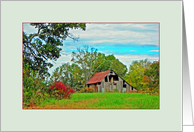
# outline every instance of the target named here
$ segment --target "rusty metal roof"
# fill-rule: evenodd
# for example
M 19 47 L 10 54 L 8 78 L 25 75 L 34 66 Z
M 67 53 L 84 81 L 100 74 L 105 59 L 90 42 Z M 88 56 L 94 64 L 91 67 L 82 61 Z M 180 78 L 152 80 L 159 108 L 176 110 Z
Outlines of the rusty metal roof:
M 92 78 L 85 84 L 92 84 L 100 82 L 110 71 L 109 69 L 108 71 L 100 72 L 94 74 L 94 76 L 92 76 Z

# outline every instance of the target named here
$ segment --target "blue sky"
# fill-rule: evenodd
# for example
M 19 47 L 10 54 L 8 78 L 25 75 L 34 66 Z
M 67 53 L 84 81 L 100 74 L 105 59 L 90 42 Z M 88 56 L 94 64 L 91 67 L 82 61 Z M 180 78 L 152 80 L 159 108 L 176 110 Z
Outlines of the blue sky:
M 117 24 L 113 23 L 107 24 L 100 23 L 96 24 L 92 23 L 90 24 L 86 24 L 86 31 L 78 30 L 70 30 L 70 34 L 71 32 L 75 37 L 79 37 L 79 40 L 74 42 L 72 39 L 68 38 L 64 41 L 62 48 L 62 54 L 60 58 L 54 63 L 51 61 L 49 61 L 55 65 L 50 69 L 49 70 L 50 73 L 57 67 L 63 64 L 64 63 L 70 62 L 71 58 L 71 55 L 72 51 L 76 51 L 77 48 L 86 45 L 93 47 L 98 49 L 98 52 L 101 52 L 107 55 L 112 54 L 114 54 L 116 58 L 117 58 L 124 64 L 129 68 L 130 65 L 133 61 L 138 60 L 147 59 L 151 61 L 158 61 L 159 59 L 159 24 L 123 24 Z M 28 24 L 24 24 L 23 29 L 27 34 L 30 33 L 36 32 L 36 29 L 35 29 Z

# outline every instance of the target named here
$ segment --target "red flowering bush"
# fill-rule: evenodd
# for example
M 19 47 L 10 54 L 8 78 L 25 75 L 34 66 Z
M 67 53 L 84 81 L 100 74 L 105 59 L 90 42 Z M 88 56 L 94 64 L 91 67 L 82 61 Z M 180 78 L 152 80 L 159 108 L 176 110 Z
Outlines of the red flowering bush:
M 53 92 L 53 95 L 58 99 L 66 98 L 70 99 L 71 98 L 71 94 L 75 93 L 73 92 L 75 91 L 68 86 L 67 88 L 66 85 L 61 82 L 55 81 L 52 86 L 49 87 L 49 90 L 50 88 Z

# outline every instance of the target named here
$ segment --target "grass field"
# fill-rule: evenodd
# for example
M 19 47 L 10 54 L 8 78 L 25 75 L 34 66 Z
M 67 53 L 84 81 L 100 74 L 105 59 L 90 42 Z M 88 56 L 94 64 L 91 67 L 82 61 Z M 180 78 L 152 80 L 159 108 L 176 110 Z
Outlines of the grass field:
M 146 94 L 138 93 L 74 93 L 71 99 L 64 99 L 60 100 L 52 99 L 47 99 L 39 104 L 41 105 L 34 107 L 29 108 L 31 109 L 159 109 L 159 96 L 150 96 Z M 26 109 L 25 106 L 24 109 Z

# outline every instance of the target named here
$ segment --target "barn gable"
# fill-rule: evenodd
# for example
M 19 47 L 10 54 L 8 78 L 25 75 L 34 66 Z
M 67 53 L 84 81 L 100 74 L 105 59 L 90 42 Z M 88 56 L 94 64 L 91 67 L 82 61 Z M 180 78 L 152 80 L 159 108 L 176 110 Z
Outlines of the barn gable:
M 122 78 L 112 70 L 107 70 L 109 71 L 99 72 L 94 74 L 90 80 L 86 83 L 89 88 L 89 86 L 95 89 L 95 92 L 104 92 L 105 90 L 109 91 L 114 92 L 116 88 L 119 92 L 124 92 L 124 91 L 128 92 L 129 90 L 133 90 L 133 91 L 137 89 L 134 88 L 129 84 Z

